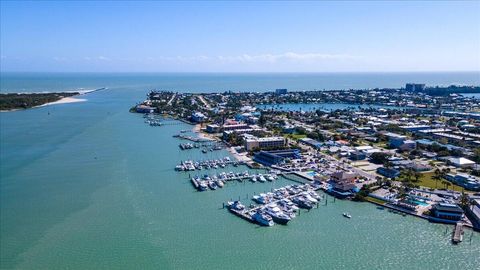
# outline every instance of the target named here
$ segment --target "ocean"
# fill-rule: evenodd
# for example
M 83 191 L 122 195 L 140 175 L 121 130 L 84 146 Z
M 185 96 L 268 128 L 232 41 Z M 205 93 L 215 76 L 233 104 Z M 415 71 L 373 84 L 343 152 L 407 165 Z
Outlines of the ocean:
M 222 189 L 203 193 L 194 191 L 188 179 L 188 174 L 174 171 L 175 164 L 186 159 L 217 158 L 230 155 L 225 151 L 215 151 L 204 154 L 197 150 L 182 151 L 177 147 L 181 140 L 171 137 L 182 130 L 190 130 L 193 126 L 167 119 L 168 124 L 160 127 L 148 126 L 141 115 L 129 113 L 129 107 L 142 100 L 150 89 L 182 91 L 262 91 L 284 88 L 299 90 L 346 88 L 399 87 L 410 81 L 432 84 L 480 84 L 479 74 L 363 74 L 236 74 L 47 74 L 1 74 L 1 92 L 74 91 L 107 87 L 108 90 L 85 94 L 86 102 L 48 106 L 21 111 L 0 113 L 0 269 L 299 269 L 475 269 L 480 265 L 480 235 L 467 229 L 464 242 L 454 247 L 449 240 L 453 227 L 377 209 L 373 204 L 328 199 L 328 205 L 302 213 L 286 226 L 260 227 L 235 217 L 222 208 L 222 202 L 238 198 L 249 205 L 251 196 L 292 182 L 286 179 L 271 183 L 229 183 Z M 342 218 L 342 212 L 350 212 L 352 219 Z M 245 166 L 225 170 L 244 171 Z

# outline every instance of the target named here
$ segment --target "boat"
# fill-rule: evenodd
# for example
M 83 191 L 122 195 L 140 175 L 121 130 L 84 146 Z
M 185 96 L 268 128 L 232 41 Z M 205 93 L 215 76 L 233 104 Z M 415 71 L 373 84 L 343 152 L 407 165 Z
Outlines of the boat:
M 209 181 L 208 184 L 209 188 L 213 190 L 216 190 L 218 187 L 214 181 Z
M 245 206 L 239 201 L 228 201 L 227 204 L 227 208 L 230 210 L 242 211 L 245 210 Z
M 265 212 L 272 217 L 272 218 L 274 222 L 282 225 L 286 225 L 291 219 L 292 218 L 288 215 L 282 212 L 282 211 L 279 207 L 275 206 L 273 207 L 267 207 Z
M 273 218 L 269 215 L 261 211 L 257 211 L 252 217 L 254 221 L 263 226 L 272 226 L 274 225 Z
M 343 213 L 343 216 L 347 218 L 351 218 L 351 215 L 347 213 Z
M 255 175 L 253 175 L 250 179 L 251 182 L 257 182 L 257 179 Z
M 199 183 L 198 190 L 201 191 L 206 191 L 208 188 L 208 186 L 205 181 L 199 181 Z
M 264 176 L 263 175 L 259 175 L 258 180 L 258 181 L 262 182 L 266 182 L 266 180 Z
M 203 148 L 202 153 L 207 153 L 208 152 L 205 148 L 204 150 Z
M 306 209 L 312 209 L 313 207 L 311 203 L 307 201 L 304 197 L 300 196 L 293 198 L 293 202 L 298 205 L 298 207 Z
M 223 188 L 224 186 L 224 184 L 222 180 L 216 180 L 215 183 L 216 183 L 218 187 Z
M 275 180 L 273 176 L 271 175 L 267 175 L 266 178 L 269 182 L 270 180 L 270 182 Z

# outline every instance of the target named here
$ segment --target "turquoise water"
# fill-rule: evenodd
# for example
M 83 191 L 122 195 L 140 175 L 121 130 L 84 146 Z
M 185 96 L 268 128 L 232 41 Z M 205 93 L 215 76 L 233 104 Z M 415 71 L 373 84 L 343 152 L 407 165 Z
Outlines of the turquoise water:
M 179 140 L 171 135 L 192 127 L 185 124 L 151 127 L 143 123 L 143 117 L 127 112 L 131 105 L 145 97 L 146 88 L 118 87 L 86 95 L 88 102 L 65 104 L 0 114 L 0 263 L 2 269 L 276 269 L 440 269 L 478 268 L 480 264 L 480 235 L 475 233 L 470 244 L 470 231 L 465 232 L 466 241 L 457 246 L 450 244 L 451 226 L 430 223 L 409 216 L 405 217 L 380 210 L 370 204 L 329 199 L 328 205 L 303 213 L 287 225 L 262 228 L 235 217 L 220 207 L 225 200 L 241 198 L 247 204 L 253 194 L 290 183 L 286 178 L 273 183 L 232 183 L 217 191 L 200 193 L 193 190 L 186 174 L 172 170 L 181 159 L 213 158 L 228 155 L 227 151 L 216 151 L 203 154 L 199 151 L 181 151 L 178 147 Z M 349 212 L 353 216 L 350 220 L 342 217 L 342 212 Z M 230 169 L 238 171 L 246 169 L 239 167 Z
M 469 85 L 480 85 L 480 72 L 442 72 L 430 73 L 426 72 L 414 73 L 396 72 L 398 73 L 228 73 L 224 74 L 220 73 L 0 73 L 0 92 L 64 91 L 68 90 L 93 89 L 104 87 L 113 88 L 122 88 L 126 87 L 145 90 L 150 89 L 158 89 L 176 91 L 207 92 L 218 91 L 271 91 L 277 88 L 286 88 L 290 90 L 356 89 L 371 88 L 395 88 L 404 87 L 406 83 L 411 82 L 423 83 L 433 86 L 446 86 L 454 84 Z

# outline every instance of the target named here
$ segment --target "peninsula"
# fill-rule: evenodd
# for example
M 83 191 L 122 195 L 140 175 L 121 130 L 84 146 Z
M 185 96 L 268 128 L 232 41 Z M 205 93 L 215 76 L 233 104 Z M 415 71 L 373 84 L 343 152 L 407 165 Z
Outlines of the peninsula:
M 265 179 L 272 181 L 279 177 L 295 176 L 305 180 L 301 186 L 294 185 L 274 190 L 272 194 L 260 194 L 253 199 L 261 205 L 246 209 L 240 202 L 227 202 L 227 208 L 236 215 L 255 223 L 271 226 L 269 215 L 277 220 L 278 209 L 269 209 L 271 203 L 286 200 L 286 204 L 281 206 L 287 216 L 292 210 L 292 204 L 309 209 L 325 197 L 317 197 L 315 191 L 322 190 L 335 198 L 370 202 L 398 213 L 412 215 L 434 222 L 457 224 L 459 232 L 463 226 L 480 229 L 480 105 L 479 98 L 470 94 L 480 87 L 427 87 L 423 84 L 409 83 L 405 88 L 392 89 L 337 90 L 315 91 L 290 91 L 283 89 L 267 92 L 181 93 L 165 91 L 152 91 L 147 94 L 147 99 L 133 107 L 131 111 L 144 114 L 150 126 L 161 126 L 162 116 L 172 117 L 196 125 L 195 131 L 200 131 L 202 140 L 180 134 L 177 138 L 192 140 L 195 144 L 179 144 L 182 150 L 206 147 L 202 151 L 206 153 L 217 148 L 206 145 L 204 140 L 214 140 L 225 145 L 241 164 L 254 168 L 264 168 L 270 170 L 269 174 L 216 174 L 190 178 L 193 185 L 198 191 L 214 190 L 232 180 L 257 182 Z M 180 172 L 225 167 L 229 162 L 215 160 L 206 162 L 187 160 L 175 167 Z M 457 233 L 453 243 L 461 241 Z M 467 93 L 458 92 L 460 88 Z

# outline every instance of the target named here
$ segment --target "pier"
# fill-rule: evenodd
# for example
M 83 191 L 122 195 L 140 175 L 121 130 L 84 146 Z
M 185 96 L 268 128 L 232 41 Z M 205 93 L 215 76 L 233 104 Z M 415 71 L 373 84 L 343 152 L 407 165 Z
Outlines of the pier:
M 457 222 L 459 223 L 456 223 L 454 230 L 452 234 L 452 242 L 453 244 L 457 244 L 463 241 L 463 236 L 464 232 L 463 227 L 464 224 L 461 222 Z
M 258 223 L 254 220 L 253 215 L 258 211 L 264 210 L 268 205 L 276 205 L 280 202 L 286 200 L 293 201 L 296 197 L 300 197 L 304 196 L 304 193 L 308 191 L 312 191 L 316 193 L 320 188 L 320 186 L 312 186 L 308 184 L 304 184 L 306 185 L 296 186 L 298 187 L 297 191 L 293 194 L 285 195 L 279 197 L 279 199 L 277 194 L 271 198 L 277 197 L 277 199 L 264 203 L 266 204 L 261 204 L 241 210 L 235 209 L 229 207 L 228 210 L 233 214 L 239 217 L 252 223 Z M 317 194 L 318 198 L 319 198 L 317 202 L 313 204 L 310 209 L 314 207 L 318 208 L 320 200 L 325 198 L 321 197 Z M 305 208 L 294 202 L 294 204 L 299 206 L 298 211 L 298 215 L 300 215 L 300 208 Z M 273 190 L 276 192 L 286 187 Z

